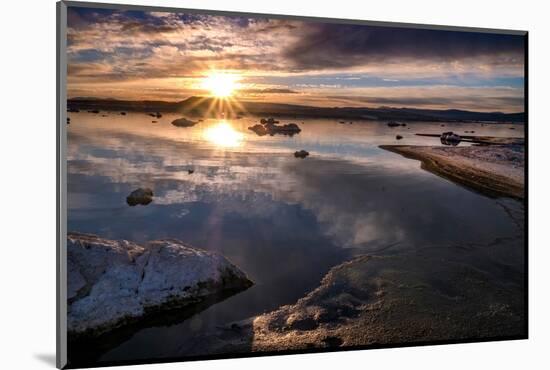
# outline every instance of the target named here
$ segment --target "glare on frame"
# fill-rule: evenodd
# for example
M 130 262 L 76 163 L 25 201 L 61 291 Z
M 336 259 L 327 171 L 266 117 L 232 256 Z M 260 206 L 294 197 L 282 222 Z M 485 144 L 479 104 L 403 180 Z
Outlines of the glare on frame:
M 208 141 L 217 146 L 226 148 L 237 147 L 242 145 L 244 136 L 242 133 L 236 130 L 226 121 L 222 121 L 204 130 L 204 138 Z

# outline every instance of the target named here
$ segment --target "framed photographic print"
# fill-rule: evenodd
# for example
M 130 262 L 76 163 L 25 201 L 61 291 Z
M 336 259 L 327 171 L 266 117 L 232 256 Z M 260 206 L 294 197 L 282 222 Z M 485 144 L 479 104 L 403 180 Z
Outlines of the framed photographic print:
M 527 31 L 460 28 L 454 27 L 62 1 L 58 3 L 58 281 L 58 368 L 70 368 L 486 341 L 527 338 Z

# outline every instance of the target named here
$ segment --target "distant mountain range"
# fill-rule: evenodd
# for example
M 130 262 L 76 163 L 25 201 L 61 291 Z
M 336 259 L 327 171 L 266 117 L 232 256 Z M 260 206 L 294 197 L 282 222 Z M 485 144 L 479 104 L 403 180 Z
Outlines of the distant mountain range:
M 74 98 L 68 100 L 68 109 L 75 110 L 137 111 L 141 112 L 174 112 L 193 117 L 199 116 L 204 117 L 210 116 L 219 117 L 223 115 L 228 118 L 250 114 L 263 117 L 276 116 L 314 118 L 329 118 L 351 120 L 356 119 L 379 120 L 468 122 L 477 121 L 483 122 L 514 123 L 524 122 L 525 117 L 524 113 L 477 112 L 453 109 L 445 110 L 384 107 L 373 108 L 363 107 L 318 107 L 286 104 L 258 102 L 238 102 L 239 108 L 234 104 L 229 108 L 227 103 L 213 98 L 191 97 L 179 102 L 153 101 L 129 101 L 123 100 L 90 98 Z

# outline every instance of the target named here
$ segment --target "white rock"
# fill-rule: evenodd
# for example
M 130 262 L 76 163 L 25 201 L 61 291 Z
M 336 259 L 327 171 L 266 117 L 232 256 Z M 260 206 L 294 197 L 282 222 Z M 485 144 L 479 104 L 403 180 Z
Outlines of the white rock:
M 143 246 L 124 240 L 117 241 L 104 239 L 89 234 L 69 233 L 67 247 L 68 257 L 68 332 L 74 335 L 82 334 L 97 335 L 128 323 L 137 321 L 148 313 L 170 308 L 184 307 L 226 290 L 236 291 L 248 288 L 253 284 L 245 274 L 221 255 L 188 246 L 177 240 L 162 240 L 150 242 Z

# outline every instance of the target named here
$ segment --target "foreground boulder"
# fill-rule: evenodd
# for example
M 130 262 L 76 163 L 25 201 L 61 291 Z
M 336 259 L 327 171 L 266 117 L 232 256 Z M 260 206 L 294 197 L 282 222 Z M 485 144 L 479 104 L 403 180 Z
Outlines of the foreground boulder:
M 250 287 L 252 283 L 245 274 L 221 255 L 189 246 L 177 240 L 159 240 L 140 245 L 124 240 L 107 240 L 91 234 L 69 233 L 67 242 L 68 284 L 68 331 L 71 336 L 96 336 L 127 324 L 136 322 L 150 314 L 181 308 L 198 303 L 226 292 L 236 292 Z
M 128 205 L 132 206 L 141 205 L 147 205 L 152 202 L 153 198 L 153 191 L 149 188 L 139 188 L 130 193 L 130 194 L 126 199 Z

